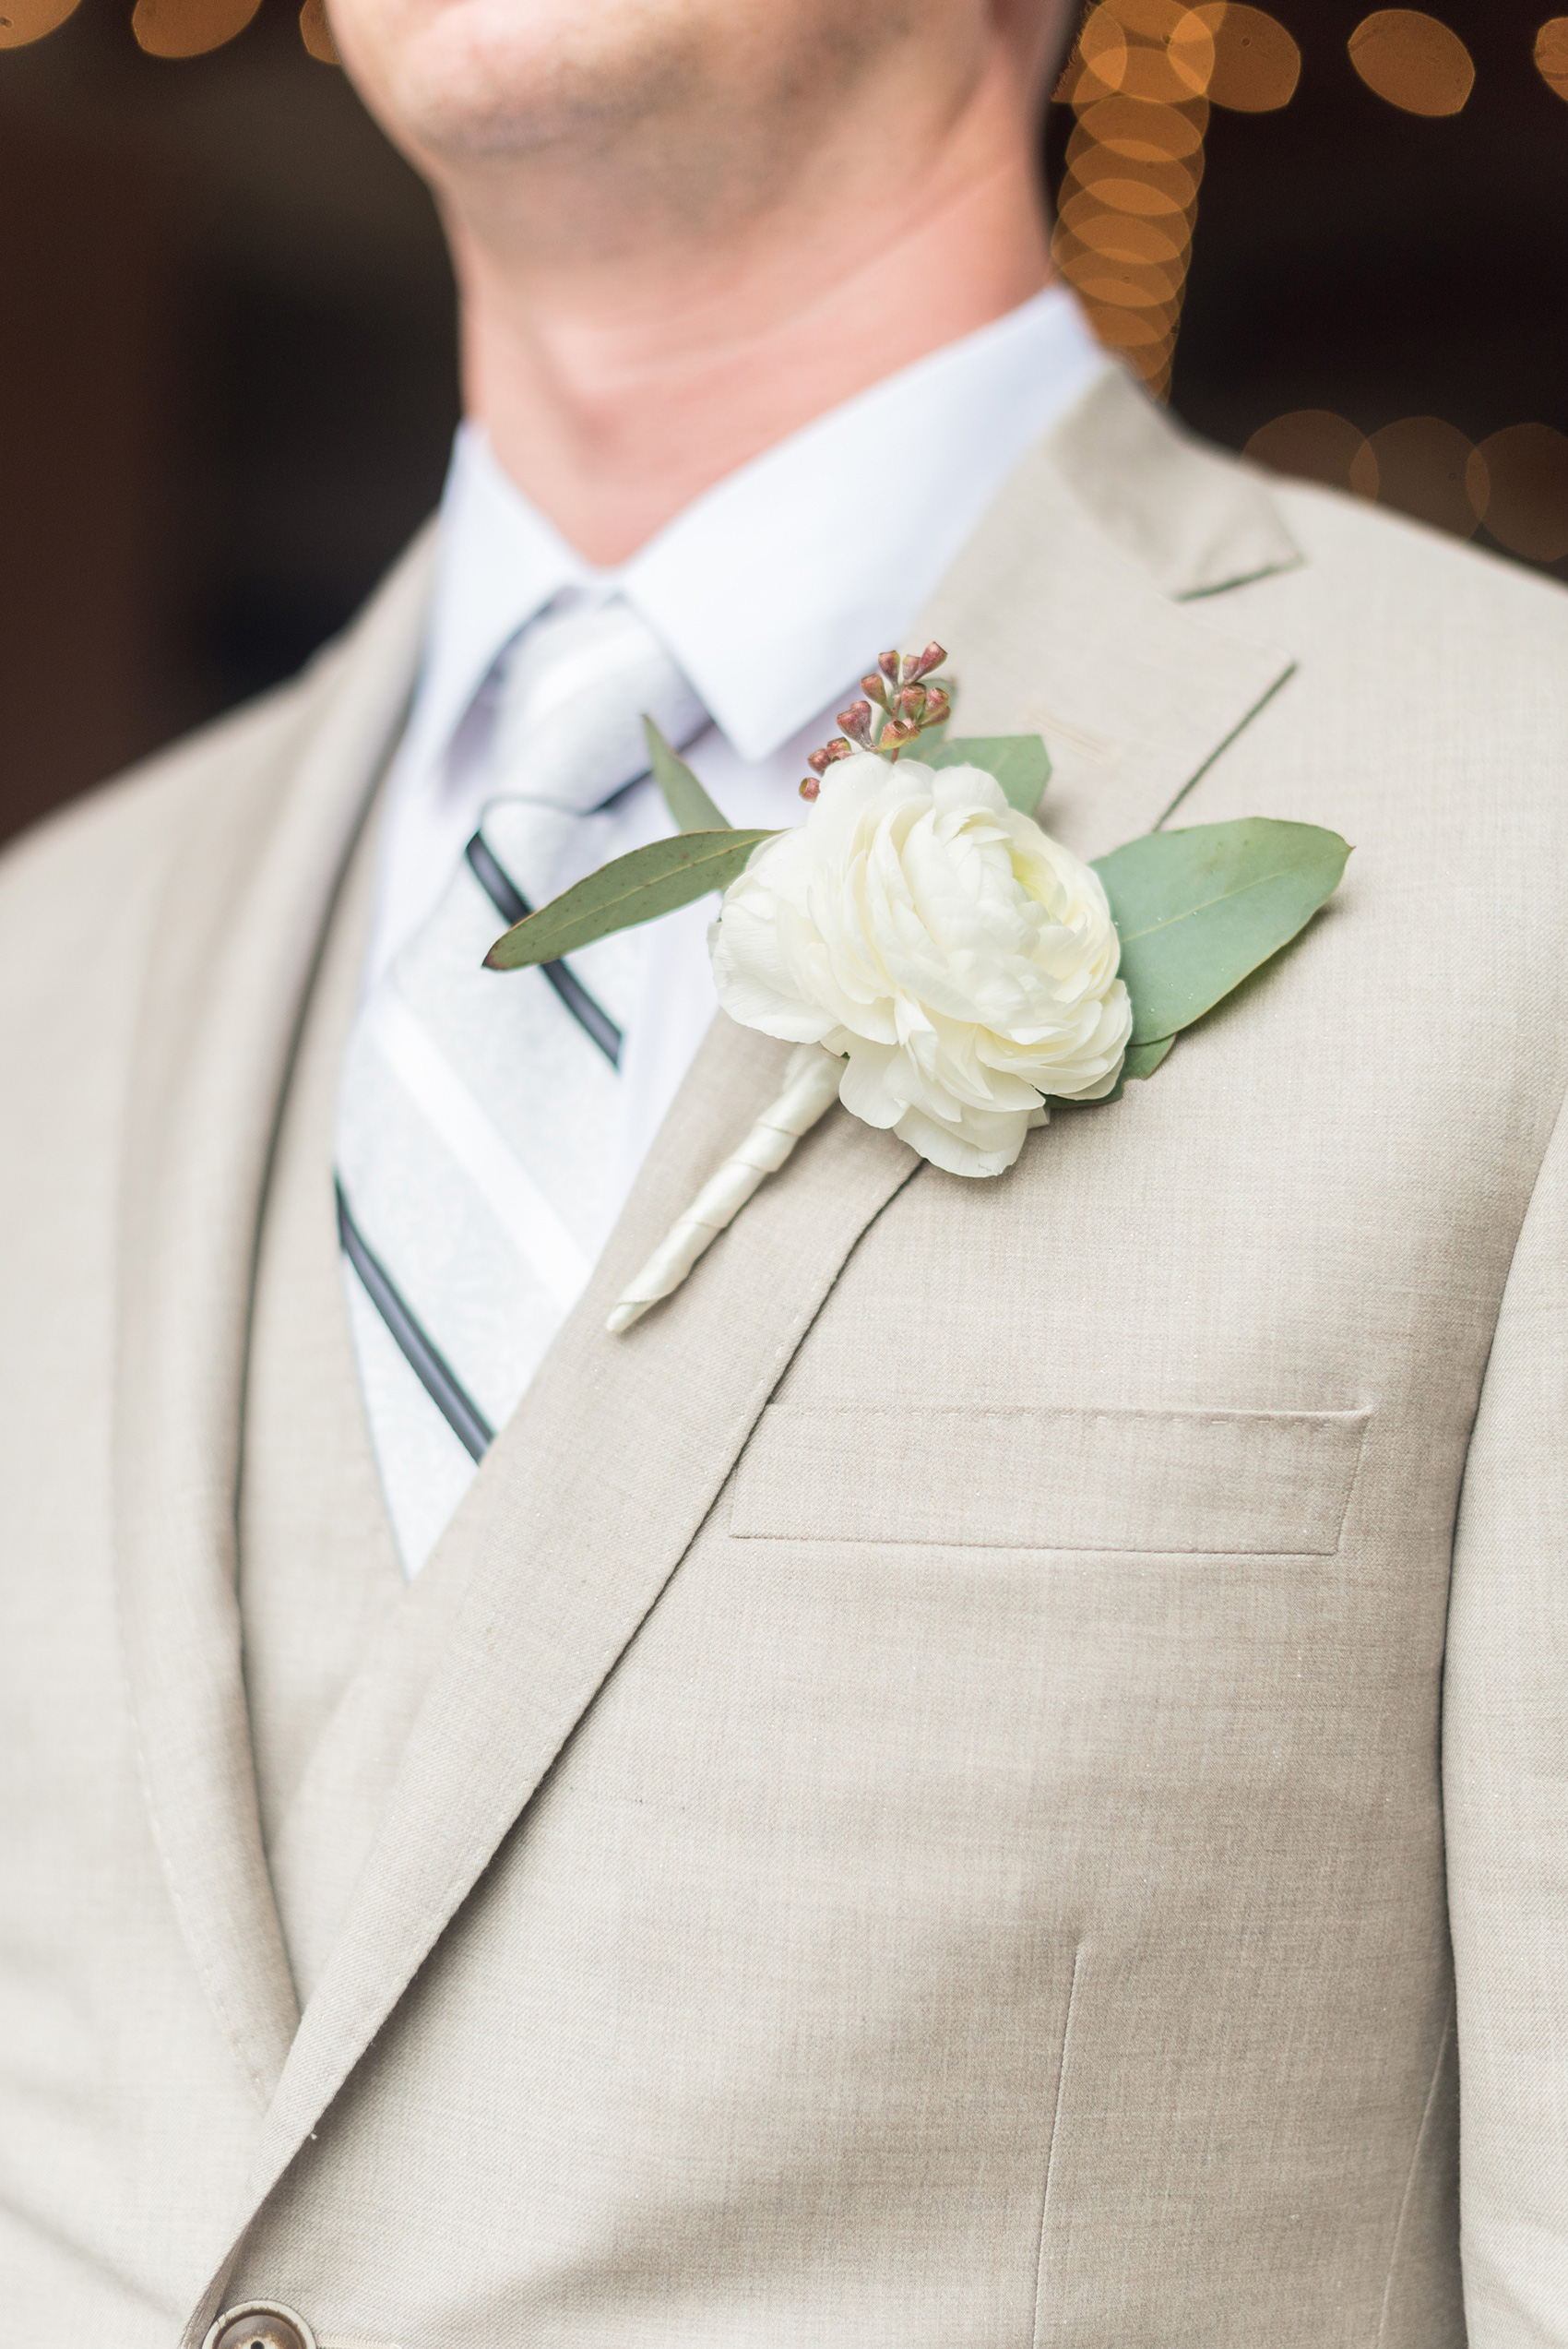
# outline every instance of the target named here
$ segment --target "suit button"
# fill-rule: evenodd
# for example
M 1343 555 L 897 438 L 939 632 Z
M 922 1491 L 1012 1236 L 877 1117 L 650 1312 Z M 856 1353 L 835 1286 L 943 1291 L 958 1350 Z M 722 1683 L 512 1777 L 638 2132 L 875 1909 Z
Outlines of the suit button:
M 281 2304 L 259 2300 L 234 2307 L 221 2314 L 208 2331 L 203 2349 L 317 2349 L 315 2334 L 301 2316 Z

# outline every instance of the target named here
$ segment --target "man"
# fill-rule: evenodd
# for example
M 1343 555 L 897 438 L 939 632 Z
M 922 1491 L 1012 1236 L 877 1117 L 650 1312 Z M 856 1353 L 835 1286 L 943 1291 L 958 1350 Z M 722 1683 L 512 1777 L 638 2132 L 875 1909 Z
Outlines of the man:
M 6 1854 L 0 1872 L 0 2331 L 20 2346 L 636 2349 L 955 2349 L 1568 2343 L 1568 1520 L 1563 855 L 1568 613 L 1557 590 L 1326 495 L 1270 483 L 1190 443 L 1095 351 L 1049 273 L 1033 125 L 1067 24 L 1030 0 L 341 0 L 335 30 L 366 101 L 437 189 L 461 278 L 469 417 L 441 525 L 306 676 L 24 841 L 0 874 Z M 1042 820 L 1089 857 L 1162 823 L 1274 816 L 1330 825 L 1356 843 L 1346 887 L 1295 948 L 1114 1104 L 1058 1115 L 1004 1178 L 964 1182 L 836 1108 L 667 1303 L 612 1338 L 608 1305 L 778 1085 L 785 1050 L 710 1015 L 699 908 L 541 972 L 478 968 L 515 910 L 667 826 L 637 757 L 639 712 L 657 714 L 735 821 L 796 821 L 802 759 L 879 650 L 946 644 L 965 733 L 1040 732 L 1054 763 Z

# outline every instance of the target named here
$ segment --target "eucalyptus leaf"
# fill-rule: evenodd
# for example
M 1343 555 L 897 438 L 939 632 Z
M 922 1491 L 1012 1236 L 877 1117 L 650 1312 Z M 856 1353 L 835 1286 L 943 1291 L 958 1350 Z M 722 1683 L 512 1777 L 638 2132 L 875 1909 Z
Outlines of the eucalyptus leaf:
M 726 829 L 686 832 L 653 842 L 610 863 L 512 927 L 494 943 L 485 960 L 487 968 L 508 970 L 557 960 L 606 936 L 656 918 L 712 891 L 722 891 L 739 876 L 753 850 L 773 832 Z
M 1316 826 L 1257 817 L 1146 835 L 1096 862 L 1122 941 L 1121 970 L 1134 1008 L 1134 1045 L 1166 1040 L 1202 1016 L 1294 937 L 1338 886 L 1350 849 L 1337 834 Z
M 688 765 L 673 750 L 651 718 L 645 715 L 643 721 L 651 769 L 673 821 L 682 833 L 732 829 Z
M 1122 1074 L 1123 1081 L 1149 1078 L 1162 1062 L 1176 1040 L 1173 1034 L 1153 1042 L 1131 1044 L 1125 1055 Z
M 929 736 L 914 747 L 912 756 L 932 768 L 975 765 L 994 777 L 1013 808 L 1031 818 L 1037 814 L 1051 771 L 1051 763 L 1044 741 L 1037 734 L 944 738 L 927 747 Z

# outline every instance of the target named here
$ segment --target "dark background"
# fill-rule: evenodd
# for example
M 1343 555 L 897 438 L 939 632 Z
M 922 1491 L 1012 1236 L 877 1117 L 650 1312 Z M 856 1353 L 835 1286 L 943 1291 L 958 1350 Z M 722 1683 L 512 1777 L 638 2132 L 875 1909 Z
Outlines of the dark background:
M 87 0 L 47 39 L 0 50 L 0 834 L 291 669 L 344 620 L 438 495 L 457 408 L 452 285 L 429 198 L 360 110 L 341 74 L 303 47 L 294 0 L 272 0 L 223 48 L 179 61 L 143 54 L 130 32 L 130 0 Z M 1238 447 L 1268 421 L 1300 409 L 1334 409 L 1366 434 L 1414 415 L 1443 417 L 1473 441 L 1526 421 L 1568 429 L 1568 108 L 1534 69 L 1533 41 L 1552 0 L 1443 0 L 1432 8 L 1469 46 L 1478 79 L 1463 113 L 1440 120 L 1402 113 L 1358 80 L 1346 44 L 1366 8 L 1328 0 L 1274 0 L 1303 54 L 1300 85 L 1289 107 L 1267 114 L 1214 113 L 1171 398 L 1199 430 Z M 1072 117 L 1053 108 L 1047 151 L 1056 172 Z

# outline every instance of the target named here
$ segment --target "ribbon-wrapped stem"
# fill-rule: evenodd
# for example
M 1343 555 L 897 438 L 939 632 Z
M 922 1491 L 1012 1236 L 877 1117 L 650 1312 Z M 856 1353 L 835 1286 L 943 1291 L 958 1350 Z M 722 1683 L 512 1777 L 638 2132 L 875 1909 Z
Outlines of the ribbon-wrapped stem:
M 798 1047 L 789 1062 L 785 1090 L 758 1118 L 735 1153 L 726 1160 L 624 1291 L 608 1318 L 607 1330 L 617 1334 L 630 1328 L 650 1306 L 676 1291 L 714 1240 L 753 1196 L 766 1176 L 781 1169 L 801 1139 L 821 1118 L 837 1097 L 844 1062 L 815 1043 Z

